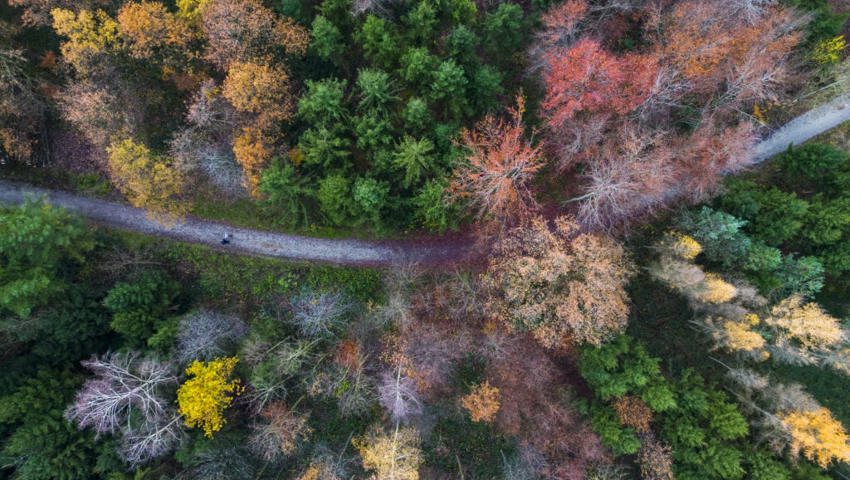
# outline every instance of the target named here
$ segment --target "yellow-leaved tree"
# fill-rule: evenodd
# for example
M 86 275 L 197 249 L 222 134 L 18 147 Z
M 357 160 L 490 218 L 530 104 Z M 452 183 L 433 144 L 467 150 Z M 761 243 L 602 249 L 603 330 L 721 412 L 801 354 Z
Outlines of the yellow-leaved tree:
M 97 54 L 104 53 L 117 46 L 119 39 L 119 32 L 118 23 L 102 10 L 94 12 L 87 10 L 81 10 L 78 14 L 71 10 L 56 8 L 51 13 L 53 20 L 53 28 L 58 35 L 66 37 L 68 41 L 62 42 L 61 49 L 63 58 L 72 65 L 79 72 L 85 73 L 95 66 L 94 58 Z
M 206 437 L 212 437 L 214 433 L 220 430 L 225 422 L 224 412 L 232 403 L 234 398 L 242 393 L 243 389 L 239 380 L 230 378 L 238 361 L 238 357 L 223 357 L 207 362 L 195 361 L 190 364 L 186 370 L 186 374 L 192 377 L 182 384 L 177 391 L 178 412 L 183 416 L 184 422 L 190 428 L 202 428 Z
M 791 453 L 795 456 L 801 453 L 808 459 L 817 463 L 824 468 L 834 461 L 845 462 L 850 461 L 850 438 L 839 421 L 835 419 L 827 408 L 821 407 L 810 411 L 793 411 L 782 416 L 781 419 L 792 440 L 790 445 Z
M 419 438 L 415 429 L 408 427 L 401 428 L 397 426 L 393 433 L 387 434 L 379 427 L 372 429 L 365 437 L 357 439 L 353 442 L 360 454 L 363 466 L 374 473 L 373 480 L 419 480 L 418 470 L 422 462 L 422 456 L 419 447 Z
M 113 182 L 134 206 L 147 209 L 156 220 L 167 222 L 188 212 L 188 205 L 179 198 L 184 182 L 183 173 L 168 161 L 153 154 L 148 147 L 131 139 L 125 139 L 120 141 L 115 141 L 107 148 L 109 173 Z
M 168 11 L 163 3 L 144 0 L 140 2 L 131 2 L 124 4 L 118 12 L 117 17 L 120 32 L 125 40 L 130 53 L 134 58 L 149 59 L 156 57 L 160 60 L 171 59 L 186 54 L 188 45 L 193 39 L 193 33 L 188 23 L 176 15 Z

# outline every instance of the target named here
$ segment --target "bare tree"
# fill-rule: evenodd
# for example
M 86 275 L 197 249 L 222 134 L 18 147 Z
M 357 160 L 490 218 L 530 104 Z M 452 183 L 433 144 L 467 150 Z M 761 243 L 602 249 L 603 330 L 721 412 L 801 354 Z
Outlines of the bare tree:
M 291 300 L 292 320 L 302 335 L 312 338 L 327 336 L 333 334 L 333 330 L 342 322 L 346 313 L 350 310 L 352 306 L 348 299 L 341 292 L 317 292 L 308 289 Z
M 187 363 L 193 360 L 207 360 L 226 354 L 231 347 L 247 333 L 247 326 L 241 319 L 233 315 L 229 315 L 205 309 L 201 309 L 183 317 L 180 321 L 177 337 L 177 357 L 179 361 Z
M 294 453 L 302 442 L 306 441 L 312 433 L 312 428 L 307 424 L 308 416 L 296 413 L 281 402 L 272 402 L 260 414 L 264 421 L 256 423 L 252 426 L 252 432 L 248 440 L 248 447 L 262 459 L 268 462 L 275 462 L 280 460 L 285 456 Z
M 405 422 L 422 413 L 422 405 L 419 399 L 414 381 L 408 377 L 402 375 L 402 369 L 400 365 L 395 373 L 388 372 L 384 372 L 381 377 L 381 383 L 378 388 L 379 398 L 380 403 L 390 414 L 394 422 Z
M 142 358 L 136 353 L 109 353 L 81 363 L 94 373 L 94 378 L 88 379 L 78 393 L 74 402 L 66 411 L 65 415 L 68 420 L 76 423 L 82 428 L 92 428 L 97 435 L 106 434 L 120 435 L 122 444 L 119 452 L 128 463 L 138 465 L 165 453 L 175 446 L 180 437 L 179 418 L 163 392 L 166 388 L 176 385 L 178 378 L 173 373 L 172 365 L 149 358 Z

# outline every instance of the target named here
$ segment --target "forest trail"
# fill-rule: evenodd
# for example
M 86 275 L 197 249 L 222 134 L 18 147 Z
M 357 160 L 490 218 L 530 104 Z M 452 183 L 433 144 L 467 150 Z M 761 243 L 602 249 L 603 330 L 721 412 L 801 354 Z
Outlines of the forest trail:
M 125 204 L 0 180 L 0 203 L 20 204 L 29 196 L 45 196 L 51 204 L 58 205 L 77 213 L 100 225 L 212 247 L 217 250 L 281 258 L 298 261 L 313 261 L 343 265 L 370 266 L 385 266 L 409 263 L 436 265 L 460 261 L 471 251 L 472 241 L 460 239 L 406 240 L 369 241 L 349 239 L 326 239 L 233 227 L 226 224 L 189 217 L 174 225 L 167 226 L 150 219 L 144 211 Z M 221 241 L 225 232 L 229 234 L 229 245 L 222 245 Z
M 755 145 L 752 156 L 752 163 L 757 164 L 787 149 L 790 144 L 798 145 L 822 133 L 828 131 L 846 121 L 850 120 L 850 93 L 846 93 L 826 103 L 814 108 L 795 118 L 773 132 L 766 138 L 759 143 Z
M 436 238 L 425 240 L 372 241 L 348 239 L 326 239 L 232 227 L 225 224 L 190 217 L 173 226 L 166 226 L 150 219 L 143 210 L 125 204 L 0 180 L 0 202 L 14 204 L 22 203 L 29 195 L 46 196 L 51 203 L 65 207 L 101 225 L 208 246 L 219 250 L 282 258 L 299 261 L 315 261 L 342 265 L 381 266 L 409 263 L 428 265 L 448 264 L 467 258 L 472 251 L 472 240 L 459 238 Z M 803 114 L 776 130 L 754 147 L 752 163 L 757 164 L 788 148 L 790 144 L 800 144 L 850 119 L 850 94 L 845 94 Z M 230 242 L 227 246 L 220 243 L 225 232 L 230 234 Z

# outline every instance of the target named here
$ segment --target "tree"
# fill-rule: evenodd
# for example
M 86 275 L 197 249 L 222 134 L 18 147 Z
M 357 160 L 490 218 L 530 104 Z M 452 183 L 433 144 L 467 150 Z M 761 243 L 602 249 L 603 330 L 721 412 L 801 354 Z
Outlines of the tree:
M 209 360 L 226 354 L 247 332 L 247 326 L 239 317 L 205 309 L 201 309 L 185 316 L 180 319 L 177 335 L 177 357 L 180 362 L 187 363 L 194 360 Z
M 178 412 L 182 415 L 184 422 L 190 428 L 201 427 L 206 437 L 211 438 L 213 434 L 221 429 L 225 421 L 223 413 L 232 404 L 234 397 L 240 395 L 243 390 L 238 379 L 229 380 L 238 361 L 238 357 L 221 357 L 208 362 L 193 361 L 186 369 L 186 374 L 192 377 L 186 381 L 178 388 L 177 393 Z
M 301 415 L 293 411 L 281 402 L 272 402 L 260 412 L 260 417 L 264 420 L 253 425 L 251 435 L 248 440 L 249 448 L 265 461 L 270 462 L 278 461 L 284 456 L 293 454 L 303 442 L 308 440 L 313 430 L 308 424 L 308 415 Z
M 331 127 L 346 122 L 348 115 L 344 102 L 344 91 L 347 83 L 343 80 L 324 79 L 319 81 L 306 81 L 307 91 L 298 101 L 298 116 L 310 124 L 316 126 Z
M 683 214 L 677 222 L 679 227 L 692 237 L 701 247 L 702 252 L 709 261 L 718 263 L 725 269 L 730 269 L 740 265 L 746 260 L 751 249 L 751 240 L 739 230 L 748 223 L 726 213 L 713 210 L 709 207 L 705 206 L 697 211 L 689 211 Z
M 233 142 L 233 152 L 237 163 L 241 166 L 245 179 L 246 187 L 251 195 L 258 196 L 262 172 L 267 163 L 273 158 L 274 153 L 271 140 L 260 128 L 250 126 L 243 128 Z
M 351 182 L 344 175 L 334 174 L 321 179 L 318 192 L 318 198 L 322 212 L 334 224 L 341 225 L 349 216 Z
M 676 408 L 677 403 L 673 390 L 661 373 L 659 359 L 649 355 L 643 345 L 636 342 L 626 335 L 619 335 L 608 343 L 597 346 L 588 345 L 582 348 L 579 360 L 579 372 L 592 388 L 595 395 L 602 401 L 611 401 L 629 395 L 637 396 L 654 412 L 663 412 Z M 618 424 L 617 411 L 612 409 Z
M 507 2 L 499 4 L 496 9 L 486 14 L 483 25 L 484 39 L 484 43 L 491 54 L 498 55 L 503 52 L 515 50 L 522 43 L 523 11 L 521 7 L 514 3 Z
M 395 34 L 390 25 L 383 19 L 369 13 L 359 29 L 355 34 L 354 39 L 359 43 L 362 48 L 366 58 L 372 63 L 381 68 L 388 69 L 392 67 L 397 56 L 397 52 Z
M 649 436 L 643 439 L 641 448 L 638 457 L 638 461 L 640 466 L 641 478 L 644 480 L 674 480 L 672 451 L 670 447 L 659 442 L 651 436 Z
M 29 317 L 34 309 L 47 303 L 63 290 L 66 280 L 63 274 L 65 268 L 82 264 L 86 255 L 94 249 L 93 239 L 82 222 L 62 209 L 54 207 L 44 202 L 30 199 L 20 206 L 0 214 L 0 308 L 20 317 Z
M 315 338 L 331 336 L 349 311 L 352 305 L 342 293 L 336 292 L 318 292 L 311 290 L 305 290 L 290 300 L 292 315 L 292 321 L 304 337 Z
M 566 216 L 555 219 L 555 229 L 551 232 L 544 219 L 536 218 L 527 229 L 517 229 L 496 245 L 495 255 L 491 260 L 484 280 L 491 293 L 492 312 L 511 329 L 530 332 L 543 345 L 549 348 L 560 348 L 570 343 L 599 345 L 626 327 L 629 310 L 625 286 L 631 274 L 632 268 L 622 247 L 610 238 L 595 234 L 580 233 L 578 225 Z
M 51 23 L 51 12 L 55 9 L 91 9 L 93 1 L 85 0 L 7 0 L 10 6 L 19 8 L 23 10 L 21 14 L 21 23 L 26 26 L 49 26 Z
M 422 412 L 422 403 L 419 398 L 414 380 L 407 376 L 402 375 L 402 367 L 400 364 L 395 372 L 384 372 L 381 377 L 381 382 L 378 387 L 378 397 L 381 404 L 390 414 L 391 419 L 397 423 L 410 421 L 412 417 L 419 416 Z
M 180 171 L 170 162 L 155 155 L 144 145 L 128 138 L 120 141 L 114 141 L 107 150 L 110 176 L 117 187 L 128 199 L 132 205 L 147 209 L 156 219 L 166 222 L 173 220 L 174 216 L 180 216 L 188 210 L 188 206 L 178 198 L 185 181 Z
M 651 429 L 650 424 L 653 419 L 653 414 L 648 405 L 637 397 L 627 395 L 617 398 L 612 405 L 621 424 L 634 429 L 637 433 L 642 434 L 650 433 Z
M 360 92 L 360 96 L 357 107 L 360 111 L 367 112 L 385 112 L 391 103 L 397 99 L 392 81 L 389 75 L 383 71 L 372 69 L 361 69 L 358 73 L 356 84 Z
M 140 357 L 138 353 L 133 352 L 125 354 L 109 353 L 80 363 L 93 372 L 94 378 L 88 379 L 77 394 L 74 403 L 65 411 L 65 417 L 70 421 L 77 423 L 81 429 L 92 428 L 97 435 L 110 434 L 121 437 L 120 455 L 131 465 L 140 465 L 164 454 L 174 448 L 180 439 L 179 420 L 172 408 L 170 400 L 165 396 L 168 389 L 177 384 L 177 378 L 172 372 L 172 365 L 152 359 Z
M 727 183 L 727 190 L 720 200 L 720 204 L 723 209 L 738 217 L 748 221 L 748 229 L 755 236 L 771 246 L 777 246 L 794 237 L 802 227 L 809 208 L 809 204 L 792 193 L 783 192 L 775 187 L 765 189 L 750 181 L 742 180 L 735 180 Z
M 349 167 L 349 161 L 351 144 L 350 139 L 346 137 L 341 126 L 336 125 L 329 128 L 325 127 L 311 128 L 304 132 L 299 140 L 298 147 L 303 154 L 305 163 L 312 166 L 343 170 Z
M 428 182 L 420 189 L 418 193 L 413 199 L 413 203 L 416 208 L 414 215 L 415 219 L 423 226 L 428 229 L 439 232 L 443 232 L 450 228 L 455 228 L 457 213 L 455 208 L 448 203 L 447 194 L 447 186 L 444 182 L 433 180 Z
M 822 407 L 813 411 L 797 411 L 788 413 L 782 417 L 783 425 L 787 428 L 792 439 L 790 447 L 791 454 L 795 456 L 801 453 L 808 459 L 817 462 L 822 468 L 826 468 L 832 461 L 838 461 L 845 462 L 850 461 L 850 439 L 840 422 L 836 420 L 828 409 Z
M 288 120 L 294 112 L 295 101 L 291 91 L 289 76 L 283 68 L 255 62 L 237 62 L 230 63 L 222 88 L 222 96 L 230 102 L 237 111 L 252 113 L 257 116 L 258 125 L 265 128 L 270 128 L 277 123 Z
M 434 170 L 434 146 L 432 142 L 426 138 L 416 139 L 406 135 L 397 147 L 393 157 L 393 161 L 395 166 L 404 172 L 404 176 L 402 184 L 406 187 L 411 187 L 420 183 L 421 180 Z
M 193 38 L 193 34 L 188 24 L 184 22 L 174 14 L 170 13 L 162 3 L 146 0 L 125 3 L 119 10 L 116 18 L 120 34 L 127 40 L 130 55 L 136 58 L 144 59 L 173 60 L 178 55 L 186 55 L 189 45 Z
M 431 123 L 431 114 L 425 101 L 417 97 L 411 97 L 408 101 L 402 113 L 402 118 L 404 122 L 404 126 L 407 131 L 423 131 Z
M 467 199 L 477 211 L 478 219 L 490 217 L 500 224 L 509 224 L 516 221 L 525 221 L 538 207 L 528 184 L 543 164 L 543 160 L 540 147 L 532 147 L 525 139 L 525 130 L 521 122 L 525 105 L 522 97 L 517 97 L 517 107 L 509 110 L 509 120 L 501 120 L 489 115 L 477 125 L 474 131 L 462 131 L 460 144 L 469 151 L 466 160 L 455 171 L 451 187 L 454 197 Z
M 38 79 L 30 73 L 30 67 L 23 51 L 2 46 L 0 52 L 0 101 L 0 147 L 8 155 L 18 160 L 29 162 L 33 160 L 38 146 L 38 135 L 45 120 L 46 106 L 37 91 Z M 6 34 L 0 31 L 0 42 L 5 43 Z
M 110 325 L 113 330 L 120 334 L 131 344 L 135 346 L 143 346 L 160 329 L 166 325 L 167 316 L 173 312 L 174 307 L 173 302 L 179 294 L 179 284 L 160 271 L 145 271 L 130 282 L 119 282 L 109 291 L 103 301 L 104 306 L 114 314 Z
M 498 412 L 500 406 L 499 395 L 499 389 L 491 386 L 487 381 L 474 386 L 469 393 L 460 399 L 461 405 L 468 411 L 473 422 L 492 422 Z
M 431 84 L 430 93 L 431 99 L 435 101 L 442 101 L 446 104 L 448 109 L 454 117 L 459 117 L 466 113 L 467 105 L 466 96 L 467 86 L 469 81 L 463 68 L 455 63 L 454 60 L 449 59 L 441 63 L 433 74 L 433 80 Z
M 550 68 L 545 72 L 546 96 L 541 106 L 550 114 L 547 123 L 554 131 L 559 131 L 562 126 L 581 112 L 626 114 L 633 110 L 647 98 L 654 81 L 658 66 L 656 58 L 647 55 L 629 54 L 618 58 L 605 51 L 599 43 L 593 40 L 581 39 L 565 51 L 556 51 L 547 53 L 545 58 Z
M 232 62 L 253 62 L 270 64 L 280 49 L 287 54 L 304 55 L 309 44 L 309 32 L 289 18 L 278 16 L 257 0 L 216 0 L 208 3 L 201 10 L 201 23 L 208 42 L 207 58 L 220 68 L 227 69 Z
M 401 57 L 400 61 L 401 67 L 399 72 L 402 79 L 410 85 L 417 87 L 422 91 L 426 86 L 430 86 L 433 76 L 439 60 L 434 56 L 430 54 L 427 48 L 419 47 L 409 47 Z
M 10 470 L 10 475 L 22 479 L 36 479 L 73 478 L 95 478 L 99 452 L 90 435 L 81 433 L 62 418 L 62 411 L 77 385 L 79 378 L 67 371 L 39 369 L 31 377 L 24 377 L 4 391 L 4 396 L 0 397 L 0 424 L 3 428 L 4 441 L 0 454 L 4 459 L 5 469 Z
M 367 222 L 376 227 L 382 226 L 382 212 L 387 207 L 389 192 L 389 186 L 384 182 L 379 181 L 373 178 L 361 177 L 356 179 L 352 188 L 352 197 L 354 201 L 353 208 L 355 215 L 359 218 L 361 222 Z
M 293 226 L 306 224 L 308 220 L 308 214 L 304 203 L 316 196 L 315 190 L 309 186 L 306 178 L 300 177 L 291 163 L 279 159 L 274 161 L 271 166 L 264 170 L 259 189 L 263 197 L 262 204 L 276 213 L 275 217 L 286 225 Z
M 337 26 L 322 15 L 317 15 L 313 20 L 311 28 L 311 42 L 310 47 L 321 58 L 335 62 L 340 61 L 345 48 L 342 35 Z
M 419 437 L 415 429 L 409 427 L 401 428 L 397 427 L 393 433 L 387 434 L 377 427 L 369 431 L 364 437 L 356 439 L 353 443 L 358 450 L 364 467 L 368 470 L 373 472 L 376 480 L 419 480 L 418 470 L 422 462 L 422 458 L 419 446 Z
M 61 50 L 63 58 L 72 65 L 78 72 L 85 73 L 92 71 L 97 67 L 96 59 L 99 55 L 107 53 L 117 47 L 119 36 L 119 27 L 117 22 L 106 14 L 103 10 L 92 11 L 88 10 L 81 10 L 77 13 L 71 10 L 58 8 L 51 11 L 53 19 L 53 28 L 57 34 L 69 39 L 61 44 Z

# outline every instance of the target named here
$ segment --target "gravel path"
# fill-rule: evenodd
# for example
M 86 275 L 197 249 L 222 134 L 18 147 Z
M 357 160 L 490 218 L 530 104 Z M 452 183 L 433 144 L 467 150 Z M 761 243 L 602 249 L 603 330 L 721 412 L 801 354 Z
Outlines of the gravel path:
M 798 145 L 816 136 L 829 130 L 850 119 L 850 93 L 840 96 L 795 118 L 775 131 L 767 138 L 755 146 L 752 159 L 754 163 L 759 163 L 785 150 L 791 145 Z
M 413 262 L 432 265 L 455 262 L 463 259 L 471 249 L 471 242 L 455 239 L 451 240 L 367 241 L 344 239 L 324 239 L 238 228 L 215 222 L 190 218 L 172 226 L 165 226 L 148 218 L 144 211 L 124 204 L 67 193 L 32 187 L 27 185 L 0 180 L 0 203 L 20 204 L 29 195 L 45 195 L 49 202 L 79 213 L 94 222 L 106 226 L 151 235 L 167 237 L 181 241 L 206 245 L 222 251 L 231 251 L 296 260 L 326 262 L 343 265 L 384 266 Z M 219 244 L 225 231 L 230 234 L 230 244 L 225 246 Z
M 430 240 L 381 241 L 366 241 L 346 239 L 324 239 L 231 227 L 224 224 L 189 217 L 175 226 L 165 226 L 149 219 L 143 210 L 120 203 L 97 199 L 0 180 L 0 203 L 20 204 L 29 195 L 44 195 L 53 203 L 79 213 L 97 223 L 107 226 L 151 235 L 167 237 L 181 241 L 205 245 L 220 250 L 306 261 L 314 261 L 346 265 L 385 266 L 412 262 L 431 265 L 449 264 L 467 258 L 472 251 L 472 241 L 455 238 L 438 238 Z M 792 120 L 755 146 L 753 154 L 753 163 L 759 163 L 787 149 L 789 145 L 802 143 L 850 119 L 850 94 L 845 94 Z M 225 247 L 219 243 L 225 231 L 231 235 L 231 243 Z

